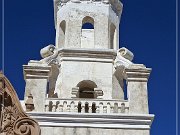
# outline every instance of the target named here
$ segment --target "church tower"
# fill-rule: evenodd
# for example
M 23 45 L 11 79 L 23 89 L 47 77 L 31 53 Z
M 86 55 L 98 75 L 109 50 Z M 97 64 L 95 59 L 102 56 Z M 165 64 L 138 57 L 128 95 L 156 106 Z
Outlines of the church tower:
M 136 64 L 132 62 L 134 56 L 132 52 L 123 47 L 119 49 L 119 27 L 123 5 L 119 0 L 54 0 L 54 17 L 56 33 L 56 41 L 55 45 L 49 45 L 41 49 L 40 53 L 43 59 L 39 60 L 33 60 L 29 61 L 28 65 L 23 65 L 24 72 L 24 76 L 26 83 L 24 102 L 24 109 L 33 117 L 38 121 L 41 128 L 41 135 L 51 134 L 56 135 L 82 135 L 86 134 L 91 135 L 95 134 L 100 135 L 108 134 L 115 135 L 150 135 L 150 128 L 154 115 L 149 114 L 148 95 L 147 84 L 151 69 L 146 67 L 142 64 Z
M 79 98 L 83 97 L 90 98 L 104 98 L 108 99 L 117 98 L 119 99 L 124 97 L 121 91 L 117 92 L 113 91 L 113 62 L 116 56 L 116 51 L 119 46 L 119 37 L 118 39 L 119 31 L 119 22 L 121 14 L 122 8 L 122 4 L 118 1 L 114 1 L 114 3 L 107 1 L 82 1 L 76 0 L 72 1 L 59 3 L 61 1 L 55 1 L 54 7 L 55 7 L 56 40 L 56 47 L 59 51 L 61 66 L 59 69 L 60 74 L 58 76 L 55 89 L 55 94 L 60 98 L 72 98 L 70 97 Z

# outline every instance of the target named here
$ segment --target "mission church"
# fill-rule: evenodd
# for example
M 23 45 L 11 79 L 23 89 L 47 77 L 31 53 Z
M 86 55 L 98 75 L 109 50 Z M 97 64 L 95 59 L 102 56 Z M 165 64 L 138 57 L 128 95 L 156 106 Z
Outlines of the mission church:
M 42 60 L 30 60 L 27 65 L 23 65 L 23 72 L 26 85 L 24 99 L 23 101 L 19 101 L 15 91 L 11 84 L 3 74 L 0 75 L 0 95 L 1 107 L 0 113 L 1 117 L 0 124 L 0 135 L 90 135 L 150 135 L 150 129 L 155 115 L 149 113 L 147 84 L 151 69 L 142 64 L 133 63 L 133 53 L 128 49 L 123 47 L 119 48 L 119 27 L 123 6 L 119 0 L 54 0 L 54 18 L 56 33 L 56 41 L 55 45 L 48 45 L 40 50 Z

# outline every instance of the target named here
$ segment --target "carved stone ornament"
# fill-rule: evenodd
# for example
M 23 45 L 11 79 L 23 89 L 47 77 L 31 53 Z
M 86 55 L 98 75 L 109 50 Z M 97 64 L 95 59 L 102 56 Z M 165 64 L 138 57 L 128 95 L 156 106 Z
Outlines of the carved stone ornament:
M 43 59 L 41 60 L 40 61 L 40 62 L 45 63 L 49 65 L 54 64 L 58 65 L 59 63 L 57 59 L 58 53 L 58 49 L 53 45 L 51 44 L 45 47 L 40 50 L 40 53 Z
M 6 77 L 0 72 L 0 135 L 40 135 L 40 128 L 37 122 L 33 119 L 28 116 L 23 110 L 20 103 L 16 93 L 13 87 Z

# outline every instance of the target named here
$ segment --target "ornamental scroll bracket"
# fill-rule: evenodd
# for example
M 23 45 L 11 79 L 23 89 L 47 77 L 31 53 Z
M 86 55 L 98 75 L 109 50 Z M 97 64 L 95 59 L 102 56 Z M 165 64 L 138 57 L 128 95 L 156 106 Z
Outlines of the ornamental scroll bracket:
M 35 120 L 31 118 L 26 114 L 22 108 L 19 100 L 15 91 L 13 87 L 7 78 L 0 72 L 0 135 L 40 135 L 40 129 L 39 125 Z

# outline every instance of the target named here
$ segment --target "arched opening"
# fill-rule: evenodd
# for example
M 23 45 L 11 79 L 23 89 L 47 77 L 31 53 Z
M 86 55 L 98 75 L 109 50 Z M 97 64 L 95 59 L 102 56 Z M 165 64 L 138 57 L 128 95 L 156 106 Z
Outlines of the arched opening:
M 85 81 L 80 81 L 82 82 L 78 83 L 77 87 L 79 87 L 79 98 L 95 98 L 94 89 L 95 88 L 97 88 L 97 86 L 93 81 L 87 80 L 83 80 Z
M 85 29 L 94 29 L 94 25 L 90 23 L 84 23 L 82 26 L 82 30 Z
M 87 23 L 89 23 L 93 25 L 94 26 L 94 19 L 92 17 L 88 16 L 87 16 L 83 18 L 82 23 L 84 25 Z M 95 27 L 93 27 L 93 28 L 94 28 Z
M 117 41 L 116 36 L 117 36 L 116 31 L 116 26 L 112 23 L 111 22 L 110 29 L 110 49 L 114 49 L 114 48 L 116 44 L 116 39 Z
M 65 38 L 66 28 L 66 21 L 64 20 L 60 23 L 59 34 L 59 44 L 60 46 L 64 46 L 65 42 Z
M 94 46 L 94 19 L 91 17 L 87 16 L 83 18 L 82 22 L 82 26 L 81 33 L 82 31 L 81 36 L 81 48 L 93 48 Z

